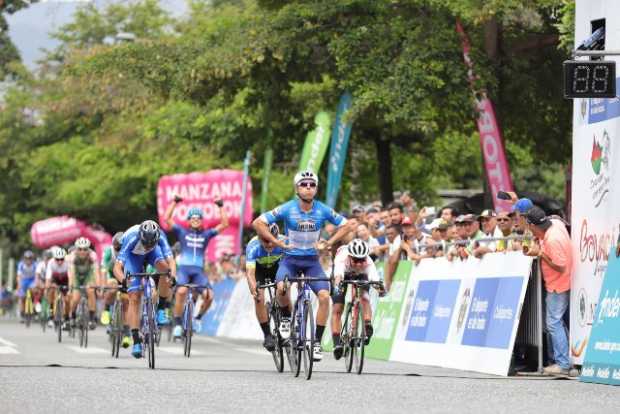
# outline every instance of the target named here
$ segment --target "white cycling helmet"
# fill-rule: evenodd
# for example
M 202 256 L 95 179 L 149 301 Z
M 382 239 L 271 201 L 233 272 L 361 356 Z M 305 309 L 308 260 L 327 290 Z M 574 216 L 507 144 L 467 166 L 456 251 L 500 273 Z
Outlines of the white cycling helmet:
M 358 238 L 351 241 L 347 246 L 348 254 L 352 257 L 357 259 L 361 259 L 366 258 L 369 254 L 370 250 L 368 244 L 364 241 Z
M 66 253 L 65 249 L 60 247 L 55 247 L 57 248 L 53 249 L 53 255 L 54 259 L 56 259 L 60 260 L 65 259 L 66 255 Z
M 87 238 L 83 237 L 81 237 L 77 239 L 74 244 L 76 248 L 80 249 L 86 249 L 90 248 L 91 243 L 90 242 Z
M 301 171 L 296 174 L 294 178 L 294 184 L 295 186 L 299 185 L 300 182 L 305 181 L 314 181 L 318 187 L 319 182 L 318 181 L 318 177 L 314 172 L 307 170 L 305 171 Z

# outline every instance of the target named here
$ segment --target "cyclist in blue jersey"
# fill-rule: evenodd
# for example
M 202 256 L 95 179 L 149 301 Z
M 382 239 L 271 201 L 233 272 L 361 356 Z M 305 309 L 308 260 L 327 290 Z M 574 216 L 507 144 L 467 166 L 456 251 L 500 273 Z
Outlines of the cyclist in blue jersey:
M 160 230 L 158 224 L 151 220 L 147 220 L 141 224 L 132 227 L 124 232 L 120 251 L 113 269 L 114 275 L 120 283 L 124 283 L 126 275 L 143 272 L 146 263 L 155 267 L 159 272 L 177 271 L 171 265 L 168 256 L 172 257 L 172 253 L 164 234 Z M 140 308 L 142 292 L 140 288 L 141 284 L 140 278 L 129 279 L 127 284 L 128 288 L 129 302 L 127 317 L 133 339 L 132 355 L 136 358 L 142 357 L 142 340 L 139 335 L 140 319 Z M 163 286 L 162 281 L 166 278 L 159 278 L 159 289 Z
M 203 302 L 196 318 L 198 325 L 209 308 L 213 300 L 213 290 L 204 272 L 204 254 L 210 240 L 223 230 L 228 227 L 228 218 L 224 208 L 222 200 L 216 200 L 215 204 L 220 208 L 220 223 L 212 229 L 203 229 L 203 210 L 198 207 L 189 208 L 187 219 L 190 225 L 189 230 L 175 223 L 172 218 L 175 207 L 182 199 L 176 196 L 166 211 L 165 218 L 168 225 L 174 231 L 181 248 L 179 259 L 177 283 L 182 284 L 192 283 L 206 287 L 197 289 L 198 293 L 203 295 Z M 183 334 L 182 323 L 182 315 L 186 297 L 188 291 L 187 287 L 179 287 L 176 292 L 174 314 L 174 320 L 175 326 L 173 332 L 174 337 L 180 338 Z
M 23 259 L 18 263 L 17 270 L 18 294 L 20 306 L 20 313 L 23 321 L 24 314 L 26 293 L 28 289 L 34 289 L 36 286 L 36 271 L 37 265 L 33 251 L 28 250 L 23 253 Z
M 255 308 L 256 316 L 264 336 L 263 346 L 270 352 L 275 349 L 275 340 L 271 334 L 270 329 L 267 310 L 265 306 L 264 289 L 257 289 L 257 284 L 264 284 L 268 280 L 275 282 L 279 262 L 284 252 L 282 248 L 258 236 L 254 236 L 250 241 L 246 247 L 246 275 L 249 288 L 251 294 L 255 300 Z M 274 223 L 269 226 L 270 233 L 279 240 L 284 239 L 279 234 L 279 229 L 278 225 Z
M 290 333 L 290 321 L 291 303 L 283 282 L 285 276 L 294 277 L 301 271 L 307 277 L 326 277 L 319 261 L 318 251 L 331 249 L 333 245 L 350 231 L 345 218 L 323 203 L 314 199 L 317 193 L 318 177 L 312 171 L 302 171 L 295 175 L 294 184 L 297 198 L 285 203 L 271 211 L 263 214 L 253 221 L 253 225 L 259 236 L 284 249 L 285 253 L 281 261 L 276 275 L 277 287 L 277 300 L 283 311 L 283 320 L 280 327 L 280 331 L 286 339 Z M 313 356 L 316 361 L 322 360 L 322 349 L 320 344 L 328 317 L 330 294 L 328 281 L 314 281 L 309 284 L 319 300 L 319 307 L 316 319 L 316 344 L 313 350 Z M 287 241 L 279 240 L 269 232 L 269 225 L 278 221 L 284 222 Z M 338 227 L 337 231 L 333 234 L 329 240 L 319 240 L 321 230 L 326 220 Z

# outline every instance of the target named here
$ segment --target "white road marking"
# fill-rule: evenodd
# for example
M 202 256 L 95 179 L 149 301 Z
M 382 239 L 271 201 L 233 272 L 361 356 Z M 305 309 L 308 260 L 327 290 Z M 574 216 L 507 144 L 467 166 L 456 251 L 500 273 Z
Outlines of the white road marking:
M 8 346 L 0 346 L 0 354 L 19 354 L 19 351 L 16 349 L 12 347 Z
M 9 347 L 17 347 L 17 345 L 11 342 L 0 337 L 0 344 L 2 344 Z
M 88 347 L 86 348 L 80 347 L 76 345 L 67 345 L 66 347 L 70 349 L 75 352 L 83 354 L 109 354 L 111 351 L 96 347 Z
M 265 350 L 255 349 L 257 348 L 241 347 L 234 347 L 233 350 L 262 356 L 269 355 L 269 352 Z
M 157 350 L 176 355 L 183 355 L 184 353 L 184 349 L 182 346 L 176 347 L 165 347 L 160 346 L 160 347 L 155 349 L 157 353 Z M 204 355 L 204 353 L 203 352 L 192 349 L 190 355 Z

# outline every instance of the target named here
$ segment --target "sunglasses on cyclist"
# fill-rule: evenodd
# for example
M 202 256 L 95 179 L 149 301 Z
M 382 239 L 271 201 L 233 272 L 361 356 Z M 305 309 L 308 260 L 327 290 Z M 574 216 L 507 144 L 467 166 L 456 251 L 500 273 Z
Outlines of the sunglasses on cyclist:
M 366 258 L 352 258 L 352 262 L 355 264 L 362 264 L 366 262 Z
M 498 217 L 497 222 L 508 222 L 512 220 L 509 218 L 499 218 Z
M 66 259 L 62 258 L 56 258 L 54 259 L 58 262 L 62 262 Z
M 297 185 L 300 187 L 310 188 L 314 188 L 316 187 L 316 183 L 314 182 L 302 182 Z
M 90 249 L 86 248 L 79 248 L 76 250 L 80 251 L 85 252 L 83 251 L 87 251 Z

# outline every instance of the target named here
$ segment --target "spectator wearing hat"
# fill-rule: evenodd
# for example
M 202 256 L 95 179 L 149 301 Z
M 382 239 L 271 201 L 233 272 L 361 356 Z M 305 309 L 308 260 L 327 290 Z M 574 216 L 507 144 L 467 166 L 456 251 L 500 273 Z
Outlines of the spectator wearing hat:
M 532 233 L 529 229 L 526 220 L 525 215 L 534 205 L 530 199 L 526 198 L 516 199 L 515 203 L 512 207 L 513 229 L 515 235 L 523 236 L 523 240 L 515 241 L 514 245 L 517 250 L 521 250 L 525 246 L 530 247 L 533 236 Z
M 363 206 L 359 205 L 356 206 L 352 208 L 352 216 L 356 218 L 360 223 L 362 222 L 366 222 L 367 220 L 366 215 L 366 211 Z
M 446 249 L 446 243 L 448 239 L 448 230 L 450 226 L 448 222 L 440 218 L 433 220 L 429 226 L 431 233 L 431 237 L 428 241 L 428 244 L 432 245 L 432 249 L 428 252 L 430 256 L 437 257 L 443 256 Z
M 494 210 L 488 209 L 482 212 L 478 217 L 478 221 L 480 224 L 480 230 L 476 236 L 474 236 L 472 254 L 478 258 L 482 258 L 485 254 L 496 251 L 496 241 L 485 240 L 483 239 L 497 238 L 502 238 L 502 233 L 497 227 L 497 223 L 496 219 L 497 215 Z
M 559 220 L 551 220 L 540 207 L 533 206 L 526 214 L 526 218 L 533 235 L 539 240 L 539 244 L 534 244 L 523 252 L 527 255 L 540 258 L 540 262 L 546 294 L 546 325 L 551 341 L 555 363 L 545 368 L 544 373 L 551 375 L 568 375 L 570 367 L 568 336 L 568 330 L 564 321 L 564 315 L 568 308 L 570 300 L 570 291 L 571 275 L 573 268 L 573 255 L 570 237 L 563 223 Z
M 453 240 L 453 244 L 448 251 L 447 258 L 450 261 L 457 257 L 463 260 L 470 256 L 467 247 L 470 242 L 470 229 L 471 225 L 474 220 L 473 216 L 469 215 L 460 215 L 455 219 L 456 235 Z
M 504 239 L 498 240 L 496 244 L 496 251 L 501 252 L 512 251 L 520 249 L 520 245 L 518 248 L 516 247 L 513 239 L 505 239 L 513 236 L 513 219 L 510 213 L 506 212 L 501 212 L 497 214 L 496 220 L 497 222 L 497 227 L 501 233 L 501 234 Z
M 405 217 L 402 223 L 403 235 L 403 239 L 400 245 L 400 251 L 390 257 L 390 260 L 396 261 L 402 257 L 409 260 L 418 261 L 428 256 L 427 251 L 428 237 L 423 234 L 419 227 L 416 226 L 409 217 Z

